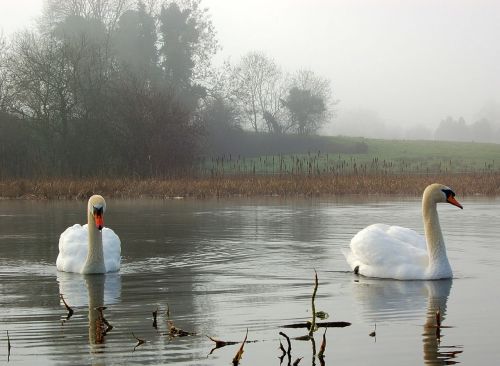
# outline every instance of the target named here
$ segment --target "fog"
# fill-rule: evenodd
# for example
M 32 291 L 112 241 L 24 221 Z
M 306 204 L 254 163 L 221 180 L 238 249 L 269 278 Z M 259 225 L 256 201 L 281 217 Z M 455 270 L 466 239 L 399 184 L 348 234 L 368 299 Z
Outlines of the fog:
M 204 4 L 209 7 L 223 49 L 218 58 L 237 58 L 252 49 L 262 50 L 288 69 L 309 68 L 331 80 L 334 99 L 341 101 L 335 106 L 337 116 L 323 131 L 330 134 L 363 135 L 367 137 L 420 137 L 433 134 L 440 122 L 450 116 L 457 119 L 463 117 L 468 125 L 482 118 L 490 118 L 496 114 L 496 121 L 489 121 L 499 125 L 500 95 L 500 1 L 417 0 L 399 1 L 383 0 L 371 1 L 345 0 L 325 1 L 255 0 L 249 1 L 205 0 Z
M 385 0 L 370 1 L 352 0 L 323 1 L 319 0 L 202 0 L 201 4 L 208 8 L 221 49 L 215 57 L 215 65 L 228 59 L 235 63 L 249 51 L 262 51 L 285 70 L 309 69 L 330 80 L 333 92 L 332 99 L 338 101 L 334 108 L 334 118 L 320 131 L 325 134 L 362 135 L 366 137 L 411 138 L 434 138 L 441 122 L 450 118 L 456 121 L 462 119 L 468 128 L 485 118 L 492 129 L 495 142 L 500 142 L 500 2 L 493 0 L 468 1 L 464 0 L 409 0 L 405 1 Z M 0 27 L 8 35 L 33 23 L 33 18 L 41 12 L 43 0 L 3 0 L 0 4 Z

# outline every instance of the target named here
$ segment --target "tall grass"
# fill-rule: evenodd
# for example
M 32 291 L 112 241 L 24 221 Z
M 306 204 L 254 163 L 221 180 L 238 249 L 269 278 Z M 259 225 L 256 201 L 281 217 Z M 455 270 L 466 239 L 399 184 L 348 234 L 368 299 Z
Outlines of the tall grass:
M 395 174 L 452 174 L 489 173 L 500 172 L 500 164 L 493 159 L 484 160 L 484 157 L 462 158 L 462 156 L 455 156 L 451 158 L 444 158 L 440 156 L 416 157 L 411 155 L 404 157 L 382 157 L 371 154 L 324 154 L 320 152 L 315 153 L 282 155 L 272 155 L 248 158 L 238 156 L 226 155 L 204 159 L 200 162 L 199 174 L 203 176 L 219 176 L 249 174 L 296 175 L 349 175 L 356 174 L 372 175 Z
M 169 179 L 162 180 L 152 179 L 139 180 L 131 179 L 98 179 L 74 181 L 61 179 L 57 180 L 44 179 L 35 181 L 19 180 L 0 181 L 0 198 L 39 199 L 85 199 L 96 192 L 107 197 L 122 198 L 130 198 L 153 197 L 165 199 L 178 197 L 195 198 L 215 198 L 241 196 L 245 197 L 264 196 L 294 197 L 301 196 L 310 197 L 330 195 L 394 195 L 419 196 L 427 184 L 438 182 L 448 185 L 460 196 L 479 194 L 493 196 L 500 195 L 500 172 L 492 173 L 474 173 L 454 174 L 446 173 L 422 175 L 408 174 L 355 174 L 333 175 L 294 175 L 290 174 L 274 175 L 265 175 L 251 174 L 224 176 Z

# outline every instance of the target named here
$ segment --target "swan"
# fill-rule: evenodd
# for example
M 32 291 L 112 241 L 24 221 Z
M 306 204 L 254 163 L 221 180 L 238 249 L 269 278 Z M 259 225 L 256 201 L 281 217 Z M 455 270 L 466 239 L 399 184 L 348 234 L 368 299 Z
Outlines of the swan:
M 437 203 L 449 203 L 462 209 L 462 205 L 455 199 L 455 192 L 445 185 L 435 183 L 426 187 L 423 194 L 422 203 L 422 212 L 424 224 L 425 238 L 413 230 L 397 226 L 390 226 L 383 224 L 373 224 L 360 231 L 351 239 L 350 250 L 343 250 L 344 255 L 352 270 L 357 274 L 369 277 L 390 278 L 402 280 L 423 280 L 452 278 L 452 270 L 447 257 L 446 249 L 441 230 L 437 210 Z
M 88 223 L 84 225 L 76 224 L 68 228 L 60 235 L 59 244 L 59 252 L 56 263 L 57 270 L 67 272 L 74 272 L 84 274 L 98 274 L 110 272 L 115 272 L 120 269 L 121 255 L 121 243 L 119 237 L 115 234 L 113 230 L 104 227 L 103 216 L 106 209 L 106 203 L 103 197 L 99 195 L 94 195 L 89 199 L 87 208 Z

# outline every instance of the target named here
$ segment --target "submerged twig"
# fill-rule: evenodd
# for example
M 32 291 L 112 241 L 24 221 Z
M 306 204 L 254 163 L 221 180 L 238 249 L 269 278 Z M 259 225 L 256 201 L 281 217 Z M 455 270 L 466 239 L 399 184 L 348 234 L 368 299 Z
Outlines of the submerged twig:
M 157 318 L 158 310 L 158 306 L 155 311 L 152 312 L 153 318 L 153 325 L 152 323 L 153 328 L 158 329 Z
M 135 336 L 135 335 L 132 331 L 132 335 L 137 341 L 138 342 L 134 348 L 133 351 L 135 351 L 137 347 L 138 347 L 145 343 L 145 340 L 142 339 Z
M 232 362 L 234 366 L 240 365 L 239 364 L 239 363 L 242 357 L 244 350 L 244 346 L 247 340 L 248 334 L 248 329 L 247 327 L 246 335 L 238 351 L 234 357 Z
M 287 353 L 286 351 L 288 358 L 288 365 L 290 365 L 291 361 L 291 348 L 292 350 L 290 338 L 283 332 L 279 332 L 279 335 L 283 336 L 287 341 L 288 346 Z
M 316 270 L 315 271 L 315 284 L 311 300 L 312 310 L 312 319 L 311 324 L 309 330 L 309 336 L 312 336 L 314 332 L 316 329 L 316 317 L 315 298 L 318 287 L 318 278 Z
M 106 329 L 103 332 L 103 336 L 105 335 L 113 329 L 113 327 L 107 320 L 104 316 L 103 311 L 108 308 L 104 306 L 100 306 L 96 308 L 95 308 L 99 313 L 99 318 L 102 323 L 106 325 Z
M 104 338 L 107 334 L 109 332 L 113 329 L 113 326 L 108 322 L 104 316 L 103 311 L 107 308 L 104 306 L 100 306 L 93 309 L 98 312 L 98 316 L 96 320 L 95 321 L 95 341 L 97 344 L 101 344 L 104 342 Z
M 69 320 L 74 313 L 74 310 L 68 305 L 63 296 L 63 294 L 59 294 L 60 298 L 66 308 L 66 309 L 68 312 L 68 314 L 66 318 L 66 321 Z
M 282 363 L 284 358 L 287 354 L 287 353 L 284 348 L 282 343 L 280 339 L 280 345 L 279 349 L 282 351 L 282 355 L 278 357 L 280 360 L 280 366 Z
M 8 355 L 8 363 L 10 360 L 11 348 L 12 348 L 10 340 L 10 338 L 8 330 L 6 331 L 7 335 L 7 339 L 8 343 L 7 341 Z
M 326 349 L 326 335 L 327 329 L 326 327 L 322 338 L 322 343 L 321 343 L 319 351 L 317 356 L 321 359 L 324 358 L 324 353 Z

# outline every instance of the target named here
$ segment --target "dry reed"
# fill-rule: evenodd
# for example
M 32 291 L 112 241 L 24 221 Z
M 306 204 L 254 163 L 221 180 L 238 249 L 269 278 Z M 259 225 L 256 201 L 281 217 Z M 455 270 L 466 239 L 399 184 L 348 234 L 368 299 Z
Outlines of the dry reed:
M 62 179 L 20 180 L 0 180 L 0 198 L 11 199 L 85 199 L 95 193 L 115 198 L 141 198 L 150 197 L 167 199 L 179 197 L 190 198 L 207 198 L 271 196 L 290 197 L 302 196 L 307 197 L 334 195 L 393 195 L 420 196 L 424 187 L 433 182 L 439 182 L 452 187 L 458 196 L 479 195 L 496 196 L 500 195 L 500 173 L 476 173 L 442 174 L 423 175 L 405 174 L 360 174 L 338 175 L 254 175 L 250 174 L 215 177 L 159 179 L 85 179 L 78 180 Z

